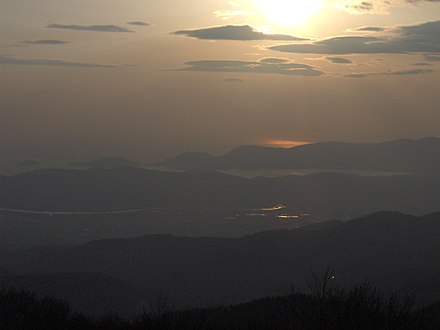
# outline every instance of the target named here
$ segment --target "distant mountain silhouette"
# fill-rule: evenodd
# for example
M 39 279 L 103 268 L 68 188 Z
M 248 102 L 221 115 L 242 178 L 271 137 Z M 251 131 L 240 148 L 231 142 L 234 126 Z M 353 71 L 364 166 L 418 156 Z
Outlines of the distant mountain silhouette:
M 32 167 L 41 166 L 41 163 L 37 161 L 33 160 L 29 160 L 25 161 L 18 163 L 18 166 L 25 167 Z
M 292 176 L 273 178 L 259 178 L 247 179 L 212 171 L 199 171 L 193 170 L 182 173 L 153 171 L 135 168 L 100 169 L 95 168 L 87 170 L 40 170 L 7 177 L 0 177 L 0 208 L 29 210 L 78 212 L 83 211 L 110 211 L 163 208 L 202 209 L 217 209 L 221 210 L 239 208 L 256 209 L 281 204 L 288 206 L 289 210 L 297 214 L 306 213 L 323 220 L 339 219 L 344 220 L 383 210 L 394 210 L 418 215 L 440 211 L 440 179 L 427 176 L 384 176 L 374 177 L 332 173 L 325 173 L 302 176 Z
M 191 304 L 203 305 L 239 302 L 280 293 L 292 284 L 303 291 L 311 270 L 319 272 L 328 266 L 334 269 L 337 283 L 347 287 L 368 278 L 373 283 L 388 289 L 417 294 L 423 303 L 440 299 L 440 288 L 438 277 L 440 266 L 436 261 L 440 259 L 440 213 L 417 217 L 394 212 L 382 212 L 317 231 L 300 230 L 267 232 L 236 239 L 214 238 L 190 238 L 165 235 L 147 236 L 130 239 L 116 239 L 96 241 L 75 247 L 51 247 L 31 249 L 23 251 L 5 251 L 0 253 L 0 267 L 4 267 L 17 274 L 36 274 L 80 272 L 100 273 L 145 287 L 160 288 L 180 305 Z
M 222 156 L 215 156 L 205 153 L 190 153 L 182 154 L 164 161 L 159 165 L 181 169 L 214 169 L 218 170 L 231 169 L 251 170 L 270 169 L 302 169 L 325 170 L 353 170 L 376 171 L 421 173 L 439 173 L 440 165 L 440 138 L 426 138 L 418 140 L 405 139 L 381 143 L 358 143 L 324 142 L 298 146 L 289 149 L 254 146 L 242 146 Z
M 84 168 L 107 168 L 130 167 L 136 167 L 137 165 L 136 163 L 130 160 L 125 159 L 121 158 L 103 158 L 99 159 L 90 161 L 74 162 L 68 163 L 67 166 L 77 167 Z

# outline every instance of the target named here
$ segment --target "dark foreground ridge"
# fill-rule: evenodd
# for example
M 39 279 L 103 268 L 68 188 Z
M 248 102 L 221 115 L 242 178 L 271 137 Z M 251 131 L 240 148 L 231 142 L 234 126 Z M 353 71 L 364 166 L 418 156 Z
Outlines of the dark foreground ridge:
M 334 270 L 337 284 L 343 287 L 350 287 L 367 279 L 376 287 L 405 294 L 414 294 L 420 303 L 426 305 L 440 300 L 440 265 L 436 262 L 440 257 L 440 213 L 419 217 L 393 212 L 381 212 L 347 222 L 315 230 L 270 231 L 240 238 L 197 238 L 162 235 L 145 236 L 127 239 L 111 239 L 95 241 L 77 246 L 53 246 L 14 251 L 0 251 L 0 267 L 6 275 L 0 276 L 0 284 L 9 287 L 17 286 L 39 294 L 53 296 L 68 301 L 74 309 L 86 313 L 94 312 L 88 307 L 94 302 L 88 298 L 93 296 L 102 306 L 122 314 L 125 310 L 117 302 L 133 301 L 130 310 L 142 309 L 142 303 L 149 294 L 144 292 L 155 292 L 159 289 L 171 299 L 177 307 L 227 305 L 241 303 L 267 296 L 275 296 L 285 293 L 288 286 L 295 285 L 299 291 L 306 292 L 306 283 L 312 269 L 318 272 L 328 266 Z M 90 288 L 88 283 L 96 283 Z
M 394 295 L 386 296 L 376 289 L 367 284 L 359 285 L 349 290 L 346 290 L 332 286 L 330 272 L 315 278 L 309 282 L 311 295 L 295 293 L 286 296 L 265 298 L 243 304 L 224 307 L 190 309 L 182 311 L 173 310 L 165 298 L 160 299 L 133 320 L 126 320 L 114 314 L 110 314 L 100 319 L 95 319 L 73 312 L 65 302 L 46 297 L 40 298 L 25 291 L 0 290 L 0 328 L 11 330 L 37 330 L 60 329 L 72 330 L 103 329 L 134 329 L 167 329 L 171 330 L 224 329 L 282 330 L 286 329 L 335 330 L 345 329 L 350 330 L 379 330 L 383 329 L 394 330 L 416 329 L 421 330 L 432 330 L 440 328 L 440 304 L 435 304 L 422 309 L 415 309 L 412 298 L 400 298 Z

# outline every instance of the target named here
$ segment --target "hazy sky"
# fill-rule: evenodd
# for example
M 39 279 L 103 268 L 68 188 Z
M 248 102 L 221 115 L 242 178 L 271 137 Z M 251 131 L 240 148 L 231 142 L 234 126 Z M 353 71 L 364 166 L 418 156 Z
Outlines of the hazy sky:
M 31 159 L 57 161 L 87 160 L 105 156 L 120 156 L 142 161 L 156 160 L 185 151 L 205 151 L 220 153 L 243 144 L 275 144 L 279 141 L 375 141 L 440 135 L 440 1 L 390 0 L 353 1 L 313 0 L 304 1 L 288 0 L 166 0 L 0 0 L 0 153 L 2 162 L 17 162 Z

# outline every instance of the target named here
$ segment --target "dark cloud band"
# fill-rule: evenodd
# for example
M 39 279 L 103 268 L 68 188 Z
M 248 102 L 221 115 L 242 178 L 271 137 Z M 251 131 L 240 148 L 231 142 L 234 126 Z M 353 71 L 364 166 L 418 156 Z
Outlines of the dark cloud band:
M 326 61 L 327 60 L 332 63 L 339 64 L 349 64 L 353 63 L 350 59 L 338 57 L 326 57 Z
M 37 45 L 58 45 L 67 44 L 68 42 L 63 40 L 47 39 L 44 39 L 40 40 L 23 41 L 22 44 Z
M 65 61 L 62 60 L 48 59 L 19 58 L 13 57 L 0 56 L 0 65 L 10 65 L 33 66 L 55 66 L 59 67 L 94 68 L 110 68 L 116 66 L 109 65 L 89 63 L 85 63 Z
M 142 21 L 130 21 L 132 22 L 128 22 L 127 24 L 137 26 L 150 26 L 150 24 Z
M 398 53 L 440 53 L 440 21 L 436 21 L 410 26 L 402 26 L 393 30 L 394 34 L 389 36 L 343 36 L 320 40 L 310 43 L 296 43 L 271 47 L 269 49 L 282 52 L 293 53 L 326 54 L 355 54 Z
M 183 35 L 189 37 L 200 39 L 215 40 L 238 40 L 242 41 L 251 40 L 281 40 L 302 41 L 308 39 L 299 38 L 294 36 L 281 34 L 268 34 L 256 31 L 255 29 L 250 26 L 246 25 L 228 25 L 226 26 L 221 26 L 205 28 L 201 29 L 189 30 L 182 30 L 174 32 L 173 34 L 178 35 Z
M 216 72 L 255 73 L 278 74 L 296 76 L 322 76 L 324 73 L 311 66 L 290 61 L 290 60 L 274 58 L 267 58 L 257 61 L 244 61 L 222 60 L 209 60 L 193 61 L 185 63 L 188 67 L 178 70 L 181 71 Z
M 52 23 L 47 26 L 47 28 L 62 29 L 72 30 L 85 31 L 106 32 L 114 32 L 118 33 L 123 32 L 123 33 L 132 32 L 134 32 L 126 28 L 121 27 L 114 25 L 68 25 L 64 24 Z

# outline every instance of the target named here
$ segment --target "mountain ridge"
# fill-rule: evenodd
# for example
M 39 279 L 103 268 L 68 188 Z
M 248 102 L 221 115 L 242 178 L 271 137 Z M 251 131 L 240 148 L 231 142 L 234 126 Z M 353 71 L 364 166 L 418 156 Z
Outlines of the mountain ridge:
M 418 140 L 402 139 L 378 143 L 319 142 L 288 148 L 281 148 L 245 145 L 232 150 L 223 155 L 216 156 L 206 153 L 186 153 L 167 159 L 158 165 L 181 169 L 253 170 L 274 169 L 311 169 L 388 171 L 437 174 L 440 163 L 440 156 L 434 157 L 440 150 L 440 138 L 434 137 L 427 137 Z
M 286 205 L 295 214 L 310 214 L 323 220 L 340 219 L 345 220 L 381 210 L 394 210 L 419 215 L 439 211 L 440 189 L 440 179 L 424 176 L 392 176 L 374 177 L 340 173 L 320 173 L 303 176 L 269 177 L 257 177 L 250 179 L 212 171 L 189 170 L 183 173 L 155 171 L 135 168 L 96 169 L 85 170 L 51 169 L 33 171 L 7 177 L 0 177 L 0 208 L 9 209 L 58 212 L 99 212 L 144 209 L 176 209 L 180 208 L 207 209 L 258 209 L 280 204 Z

